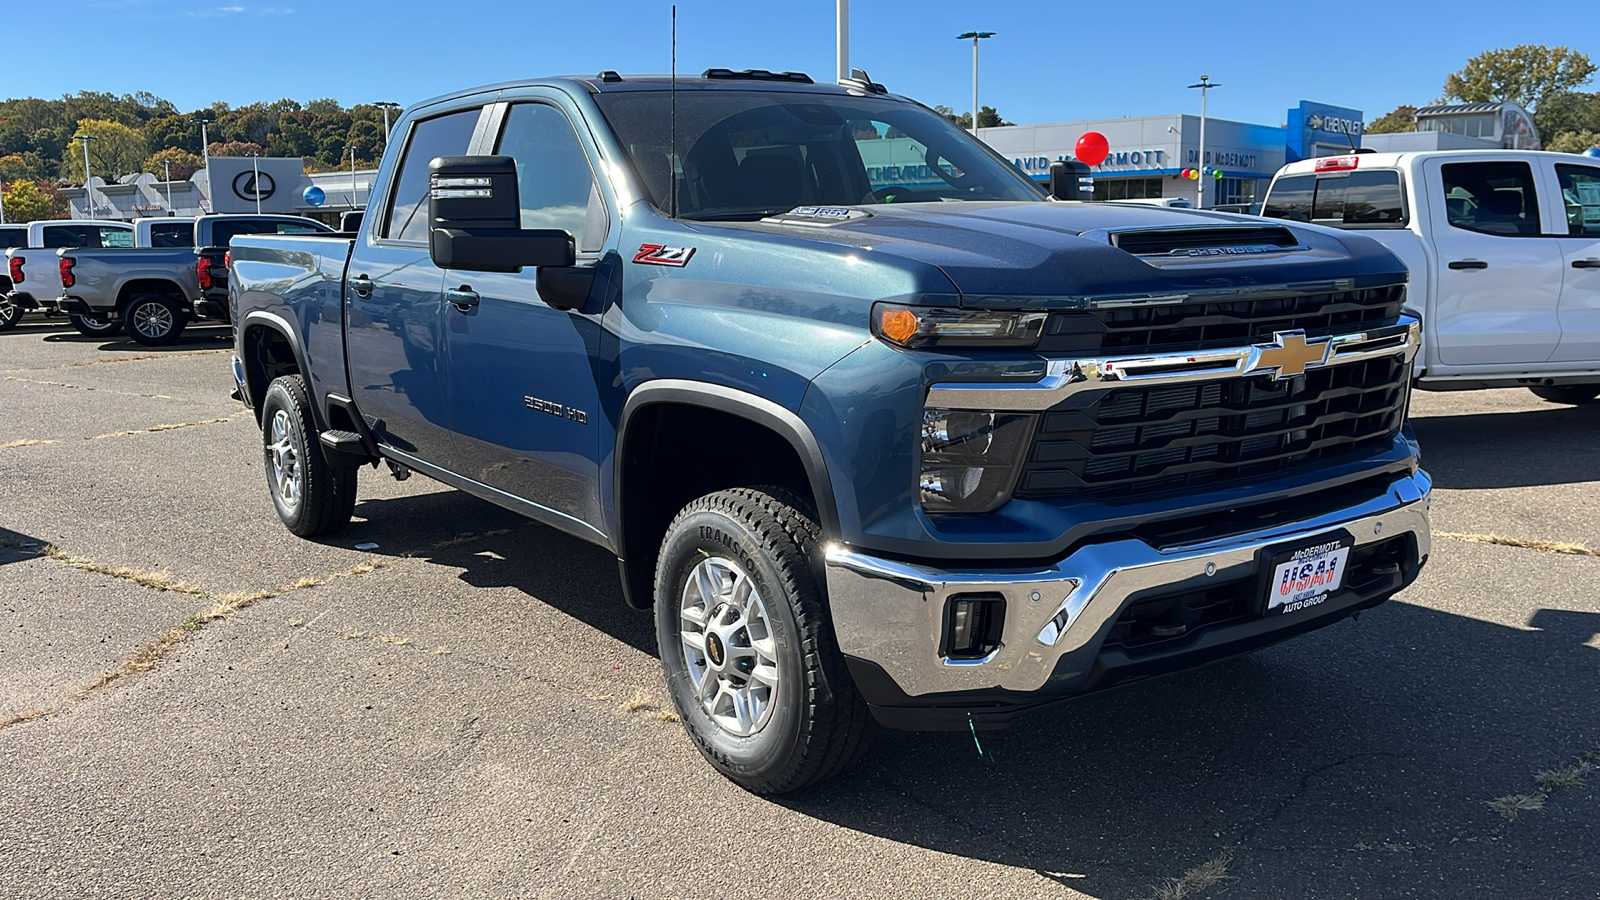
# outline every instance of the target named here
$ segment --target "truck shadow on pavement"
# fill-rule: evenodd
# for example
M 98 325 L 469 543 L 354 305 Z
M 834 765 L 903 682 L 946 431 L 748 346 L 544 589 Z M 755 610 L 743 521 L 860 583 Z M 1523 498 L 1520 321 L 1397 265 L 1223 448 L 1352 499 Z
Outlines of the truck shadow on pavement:
M 0 566 L 36 558 L 47 542 L 0 526 Z
M 1553 406 L 1533 410 L 1414 418 L 1409 421 L 1422 447 L 1424 468 L 1434 477 L 1436 487 L 1451 489 L 1488 489 L 1600 481 L 1600 444 L 1593 439 L 1600 426 L 1600 406 Z M 1549 460 L 1552 464 L 1524 465 L 1522 461 Z
M 1146 900 L 1168 879 L 1210 860 L 1227 858 L 1227 881 L 1210 890 L 1170 896 L 1282 897 L 1593 897 L 1600 882 L 1600 820 L 1591 813 L 1600 790 L 1600 770 L 1577 786 L 1547 791 L 1548 805 L 1509 822 L 1485 804 L 1498 797 L 1538 794 L 1535 773 L 1565 767 L 1600 746 L 1600 613 L 1542 610 L 1520 629 L 1397 601 L 1248 657 L 1094 697 L 1025 718 L 1012 731 L 977 734 L 881 732 L 871 756 L 836 780 L 796 795 L 733 801 L 775 804 L 870 836 L 1036 873 L 1046 894 L 1063 886 L 1103 900 Z M 454 491 L 420 496 L 363 502 L 342 541 L 379 541 L 382 550 L 456 567 L 466 584 L 517 590 L 653 657 L 652 617 L 622 604 L 614 559 L 603 550 Z M 476 534 L 407 549 L 402 522 L 471 522 Z M 984 874 L 977 870 L 964 892 L 980 889 Z

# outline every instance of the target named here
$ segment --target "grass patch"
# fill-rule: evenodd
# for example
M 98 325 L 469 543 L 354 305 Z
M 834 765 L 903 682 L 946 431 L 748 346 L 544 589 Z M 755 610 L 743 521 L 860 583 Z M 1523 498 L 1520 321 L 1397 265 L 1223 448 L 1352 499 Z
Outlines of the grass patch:
M 1523 812 L 1540 810 L 1544 808 L 1546 799 L 1545 794 L 1536 792 L 1528 794 L 1518 794 L 1508 795 L 1485 801 L 1484 804 L 1497 813 L 1508 822 L 1513 821 Z
M 1577 787 L 1582 785 L 1593 766 L 1587 759 L 1581 759 L 1568 766 L 1557 769 L 1542 771 L 1535 774 L 1535 781 L 1541 791 L 1548 792 L 1561 788 Z
M 1493 544 L 1568 555 L 1591 556 L 1600 556 L 1600 551 L 1595 550 L 1580 542 L 1563 542 L 1518 538 L 1495 534 L 1457 533 L 1434 531 L 1433 536 L 1457 541 Z
M 36 446 L 56 443 L 59 441 L 53 440 L 27 439 L 20 439 L 0 444 L 0 449 L 7 449 L 30 446 Z
M 1215 857 L 1186 871 L 1179 877 L 1166 879 L 1162 884 L 1158 885 L 1153 895 L 1154 900 L 1186 900 L 1228 879 L 1228 869 L 1233 857 L 1233 849 L 1225 849 Z

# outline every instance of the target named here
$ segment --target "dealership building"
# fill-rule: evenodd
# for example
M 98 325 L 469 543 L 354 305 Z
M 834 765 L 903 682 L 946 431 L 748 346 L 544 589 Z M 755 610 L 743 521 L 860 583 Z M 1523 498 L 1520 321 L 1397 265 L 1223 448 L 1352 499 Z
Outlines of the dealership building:
M 376 169 L 305 174 L 301 158 L 279 158 L 211 157 L 209 171 L 203 168 L 188 179 L 165 182 L 146 172 L 109 182 L 95 176 L 87 200 L 83 186 L 62 186 L 61 191 L 71 205 L 71 217 L 129 221 L 140 217 L 187 216 L 223 213 L 287 213 L 313 217 L 334 225 L 340 213 L 366 207 Z
M 1072 159 L 1076 140 L 1088 131 L 1105 135 L 1111 150 L 1104 163 L 1094 167 L 1094 195 L 1097 200 L 1183 197 L 1195 201 L 1202 190 L 1204 207 L 1259 201 L 1275 171 L 1288 161 L 1347 152 L 1362 145 L 1363 111 L 1304 101 L 1287 112 L 1285 126 L 1266 126 L 1213 118 L 1206 119 L 1204 159 L 1200 158 L 1200 116 L 1182 114 L 1083 121 L 1040 125 L 1019 125 L 978 129 L 979 137 L 1037 181 L 1047 181 L 1050 162 Z M 1185 168 L 1212 168 L 1220 177 L 1208 174 L 1197 181 L 1180 177 Z

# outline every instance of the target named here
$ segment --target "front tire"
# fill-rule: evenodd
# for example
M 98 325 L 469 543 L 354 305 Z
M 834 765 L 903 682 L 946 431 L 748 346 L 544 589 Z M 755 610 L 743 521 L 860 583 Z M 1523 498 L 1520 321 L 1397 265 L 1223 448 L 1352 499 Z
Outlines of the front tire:
M 702 496 L 683 509 L 668 528 L 656 570 L 655 605 L 658 645 L 670 696 L 688 734 L 705 758 L 726 777 L 756 794 L 774 794 L 797 790 L 836 775 L 864 754 L 871 725 L 869 712 L 850 678 L 832 632 L 821 578 L 820 529 L 798 498 L 780 489 L 739 488 Z
M 321 450 L 308 393 L 301 375 L 296 374 L 277 377 L 269 387 L 262 406 L 262 427 L 265 470 L 274 505 L 281 521 L 297 536 L 310 537 L 337 532 L 345 527 L 352 516 L 357 493 L 358 467 L 334 467 L 328 463 Z
M 1569 385 L 1534 387 L 1529 390 L 1536 396 L 1546 401 L 1563 404 L 1576 405 L 1589 403 L 1600 395 L 1600 384 L 1573 384 Z
M 187 314 L 172 296 L 161 294 L 143 294 L 132 297 L 124 311 L 124 325 L 129 336 L 138 343 L 147 346 L 164 346 L 172 343 L 180 336 L 187 323 Z
M 90 337 L 99 338 L 114 336 L 122 330 L 124 324 L 115 318 L 101 320 L 79 315 L 72 315 L 68 317 L 72 325 L 80 334 Z

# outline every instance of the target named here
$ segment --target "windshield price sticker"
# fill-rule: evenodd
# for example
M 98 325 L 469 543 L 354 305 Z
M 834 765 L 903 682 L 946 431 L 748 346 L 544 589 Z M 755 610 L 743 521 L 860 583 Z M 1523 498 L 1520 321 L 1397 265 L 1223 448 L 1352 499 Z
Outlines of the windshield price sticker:
M 1341 586 L 1353 540 L 1347 536 L 1331 536 L 1312 545 L 1289 551 L 1274 557 L 1274 567 L 1269 583 L 1265 611 L 1267 615 L 1291 614 L 1318 606 Z

